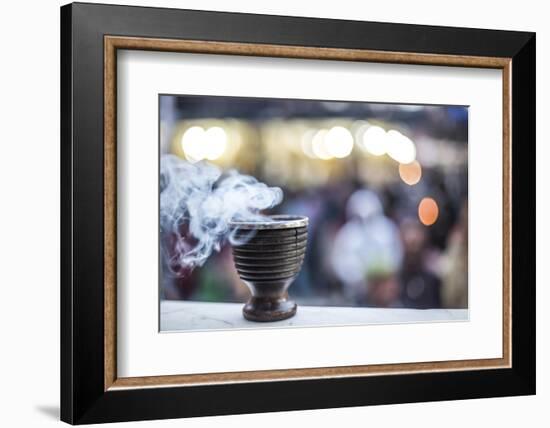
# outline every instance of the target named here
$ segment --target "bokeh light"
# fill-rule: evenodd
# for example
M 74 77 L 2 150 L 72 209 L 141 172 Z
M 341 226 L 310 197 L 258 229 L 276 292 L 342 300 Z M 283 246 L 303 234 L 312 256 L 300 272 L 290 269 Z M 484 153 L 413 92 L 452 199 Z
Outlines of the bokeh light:
M 396 161 L 401 163 L 406 164 L 410 163 L 414 161 L 416 157 L 416 149 L 414 143 L 407 137 L 398 131 L 396 130 L 391 130 L 387 132 L 387 152 L 390 157 Z
M 382 128 L 378 126 L 370 126 L 364 133 L 361 142 L 361 147 L 371 154 L 376 156 L 380 156 L 386 154 L 386 142 L 387 138 L 386 131 Z
M 325 128 L 317 132 L 313 138 L 312 143 L 312 150 L 315 156 L 320 159 L 327 160 L 333 158 L 333 155 L 328 151 L 325 143 L 325 139 L 328 132 Z
M 437 221 L 439 213 L 439 209 L 436 202 L 433 198 L 427 197 L 422 199 L 418 207 L 418 215 L 421 222 L 426 226 L 431 226 Z
M 212 127 L 206 130 L 200 126 L 192 126 L 186 130 L 181 139 L 181 146 L 187 160 L 194 163 L 204 159 L 215 160 L 221 157 L 225 152 L 227 145 L 227 135 L 224 129 L 218 126 Z
M 227 144 L 227 137 L 226 133 L 223 128 L 217 126 L 207 129 L 205 133 L 205 158 L 209 160 L 215 160 L 222 156 L 225 151 Z
M 334 126 L 327 132 L 324 138 L 324 145 L 328 153 L 333 157 L 340 158 L 344 158 L 350 155 L 353 148 L 353 136 L 349 130 L 341 126 Z
M 417 160 L 407 164 L 399 163 L 399 174 L 401 179 L 407 184 L 411 186 L 416 184 L 420 181 L 422 174 L 422 170 L 421 166 Z
M 301 147 L 304 154 L 308 157 L 313 159 L 316 158 L 312 145 L 314 136 L 316 135 L 316 130 L 313 129 L 309 129 L 302 135 L 301 140 Z
M 186 130 L 182 137 L 181 142 L 181 146 L 184 152 L 186 158 L 191 162 L 196 162 L 204 158 L 202 140 L 204 139 L 204 135 L 205 129 L 199 126 L 193 126 Z

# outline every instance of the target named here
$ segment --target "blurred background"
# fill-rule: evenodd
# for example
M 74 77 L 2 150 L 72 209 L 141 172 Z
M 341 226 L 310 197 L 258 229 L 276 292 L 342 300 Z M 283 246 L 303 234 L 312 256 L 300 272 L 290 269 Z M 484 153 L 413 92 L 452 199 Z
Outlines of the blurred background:
M 468 308 L 468 167 L 468 108 L 460 106 L 439 106 L 206 96 L 184 96 L 160 95 L 160 152 L 174 154 L 190 162 L 205 160 L 225 169 L 236 169 L 241 173 L 251 175 L 270 186 L 280 186 L 284 193 L 284 201 L 269 214 L 296 214 L 309 216 L 309 242 L 302 270 L 288 292 L 298 304 L 320 306 L 352 306 L 425 308 Z M 230 248 L 227 244 L 219 253 L 214 253 L 203 266 L 182 277 L 175 275 L 161 262 L 161 291 L 163 299 L 223 302 L 243 302 L 249 297 L 248 289 L 239 279 L 234 267 Z

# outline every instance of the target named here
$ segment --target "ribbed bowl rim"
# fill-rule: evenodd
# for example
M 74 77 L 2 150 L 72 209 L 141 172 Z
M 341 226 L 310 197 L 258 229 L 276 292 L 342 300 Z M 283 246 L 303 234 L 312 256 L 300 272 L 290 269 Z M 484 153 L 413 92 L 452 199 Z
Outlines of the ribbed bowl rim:
M 272 215 L 268 216 L 272 221 L 234 221 L 230 222 L 230 226 L 239 229 L 249 229 L 247 230 L 256 229 L 283 229 L 303 227 L 308 226 L 308 217 L 296 215 L 287 215 L 284 214 L 280 215 Z

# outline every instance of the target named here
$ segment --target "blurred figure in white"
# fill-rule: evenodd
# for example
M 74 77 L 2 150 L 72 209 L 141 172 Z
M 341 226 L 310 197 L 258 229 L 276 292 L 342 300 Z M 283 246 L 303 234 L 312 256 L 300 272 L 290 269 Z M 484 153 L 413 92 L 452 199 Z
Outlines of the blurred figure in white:
M 400 306 L 400 288 L 396 275 L 401 265 L 403 252 L 398 229 L 392 220 L 384 215 L 382 204 L 377 194 L 372 191 L 363 189 L 354 192 L 348 201 L 346 209 L 347 221 L 338 232 L 336 236 L 331 256 L 331 264 L 335 274 L 343 282 L 345 293 L 359 304 L 365 304 L 378 307 L 391 307 Z

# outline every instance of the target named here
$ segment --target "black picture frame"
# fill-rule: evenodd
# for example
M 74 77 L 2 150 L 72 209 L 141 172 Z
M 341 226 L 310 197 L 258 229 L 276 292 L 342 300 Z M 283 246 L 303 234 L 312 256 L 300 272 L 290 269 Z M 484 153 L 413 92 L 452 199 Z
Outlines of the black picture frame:
M 354 406 L 535 394 L 535 174 L 535 33 L 260 15 L 75 3 L 61 7 L 61 420 L 76 424 Z M 504 369 L 455 371 L 373 376 L 154 388 L 104 390 L 104 180 L 104 114 L 104 39 L 106 35 L 356 49 L 434 54 L 503 57 L 512 58 L 512 267 L 512 367 Z

